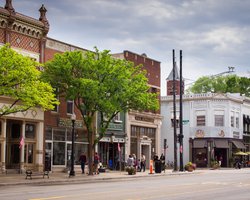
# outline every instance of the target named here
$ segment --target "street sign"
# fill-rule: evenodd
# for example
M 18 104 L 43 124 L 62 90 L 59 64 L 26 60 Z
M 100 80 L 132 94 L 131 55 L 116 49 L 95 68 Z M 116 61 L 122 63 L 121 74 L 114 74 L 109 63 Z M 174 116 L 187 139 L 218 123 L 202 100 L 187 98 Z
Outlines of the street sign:
M 184 125 L 189 123 L 189 120 L 182 120 L 182 124 Z

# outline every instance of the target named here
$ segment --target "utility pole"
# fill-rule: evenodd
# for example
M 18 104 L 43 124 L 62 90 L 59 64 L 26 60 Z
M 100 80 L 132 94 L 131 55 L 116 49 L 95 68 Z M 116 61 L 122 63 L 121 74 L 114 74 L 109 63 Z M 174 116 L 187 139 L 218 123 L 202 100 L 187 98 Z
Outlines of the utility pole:
M 181 171 L 185 170 L 183 168 L 183 136 L 184 138 L 183 131 L 183 123 L 182 125 L 183 119 L 183 112 L 182 95 L 183 89 L 182 72 L 182 50 L 180 50 L 180 100 L 179 104 L 180 102 L 179 108 L 180 106 L 179 126 L 180 126 L 179 141 L 179 146 L 180 150 L 179 148 L 180 154 L 180 171 Z
M 177 171 L 177 139 L 176 122 L 176 91 L 175 74 L 176 63 L 175 60 L 175 51 L 173 48 L 173 104 L 174 118 L 173 122 L 174 128 L 174 171 Z

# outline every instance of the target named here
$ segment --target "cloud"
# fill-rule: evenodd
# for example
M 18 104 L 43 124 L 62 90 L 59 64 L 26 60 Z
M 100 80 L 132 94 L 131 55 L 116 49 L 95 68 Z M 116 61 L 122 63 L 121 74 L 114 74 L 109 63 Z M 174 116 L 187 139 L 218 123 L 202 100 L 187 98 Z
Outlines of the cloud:
M 189 79 L 197 79 L 199 76 L 216 74 L 227 70 L 227 66 L 235 66 L 237 74 L 246 75 L 250 68 L 249 63 L 250 51 L 249 47 L 250 39 L 250 15 L 249 11 L 250 5 L 250 1 L 246 0 L 239 1 L 235 0 L 220 1 L 216 0 L 135 0 L 86 0 L 82 1 L 60 0 L 38 0 L 34 1 L 28 0 L 24 0 L 20 1 L 14 0 L 13 5 L 16 11 L 38 19 L 40 14 L 38 10 L 43 3 L 48 10 L 47 17 L 50 23 L 49 37 L 50 37 L 91 50 L 96 46 L 100 49 L 110 49 L 112 53 L 121 52 L 126 49 L 140 54 L 145 53 L 150 57 L 161 62 L 162 73 L 161 80 L 163 95 L 165 94 L 165 79 L 171 71 L 172 65 L 172 49 L 176 49 L 176 56 L 177 62 L 179 50 L 183 49 L 183 75 Z M 5 4 L 5 0 L 0 0 L 1 4 Z

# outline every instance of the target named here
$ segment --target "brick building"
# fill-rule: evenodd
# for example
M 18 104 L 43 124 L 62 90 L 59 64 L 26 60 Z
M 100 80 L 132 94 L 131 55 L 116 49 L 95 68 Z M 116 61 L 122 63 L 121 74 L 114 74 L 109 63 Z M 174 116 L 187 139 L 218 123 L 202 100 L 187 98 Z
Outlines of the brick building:
M 77 158 L 81 152 L 87 152 L 87 138 L 86 131 L 80 119 L 80 113 L 74 109 L 73 101 L 66 101 L 59 96 L 60 105 L 53 110 L 44 112 L 40 109 L 30 110 L 26 112 L 13 114 L 0 118 L 0 169 L 3 171 L 22 171 L 28 168 L 32 168 L 41 171 L 45 169 L 54 171 L 67 169 L 71 154 L 72 121 L 71 117 L 74 112 L 76 115 L 76 132 L 75 151 L 76 165 L 78 165 Z M 39 20 L 24 15 L 15 11 L 11 0 L 6 0 L 5 6 L 0 8 L 0 47 L 9 42 L 12 49 L 26 56 L 36 59 L 38 62 L 43 63 L 53 58 L 56 53 L 61 53 L 75 50 L 86 51 L 88 50 L 47 37 L 49 30 L 49 22 L 46 17 L 46 8 L 42 5 L 39 10 L 40 14 Z M 121 114 L 114 124 L 116 131 L 110 129 L 110 136 L 102 140 L 99 147 L 99 152 L 107 150 L 104 148 L 112 142 L 121 143 L 121 148 L 125 157 L 130 153 L 136 153 L 138 158 L 142 152 L 150 158 L 153 153 L 160 153 L 160 142 L 161 120 L 160 113 L 144 112 L 142 113 L 133 111 L 127 114 Z M 154 60 L 146 57 L 146 55 L 139 55 L 125 50 L 120 56 L 125 59 L 135 62 L 135 64 L 143 64 L 144 68 L 148 71 L 149 84 L 151 87 L 151 92 L 160 92 L 160 62 Z M 7 98 L 0 97 L 0 107 L 10 103 Z M 24 144 L 23 148 L 19 148 L 20 138 L 24 138 Z M 113 149 L 117 150 L 118 146 L 113 144 Z M 120 129 L 116 129 L 119 125 Z
M 155 154 L 160 155 L 161 153 L 161 132 L 162 116 L 160 115 L 160 111 L 156 112 L 147 111 L 143 112 L 131 111 L 126 114 L 126 132 L 127 140 L 125 148 L 126 150 L 125 155 L 125 159 L 127 159 L 129 154 L 134 154 L 140 159 L 142 153 L 146 156 L 146 160 L 149 161 Z M 160 62 L 146 56 L 146 54 L 140 55 L 126 50 L 122 53 L 116 54 L 114 56 L 121 59 L 125 59 L 133 62 L 137 65 L 143 65 L 142 69 L 146 70 L 147 72 L 148 83 L 150 87 L 150 92 L 159 94 L 158 98 L 160 103 Z M 147 167 L 149 167 L 149 162 L 147 162 Z

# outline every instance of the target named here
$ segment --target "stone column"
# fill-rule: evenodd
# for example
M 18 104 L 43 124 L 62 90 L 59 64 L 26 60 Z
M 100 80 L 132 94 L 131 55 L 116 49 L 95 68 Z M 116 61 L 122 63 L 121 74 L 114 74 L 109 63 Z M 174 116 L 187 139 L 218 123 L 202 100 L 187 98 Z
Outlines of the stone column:
M 38 171 L 43 171 L 44 165 L 43 159 L 44 157 L 44 153 L 43 149 L 44 143 L 44 124 L 43 122 L 39 122 L 38 124 L 37 122 L 36 132 L 37 136 L 36 139 L 37 137 L 36 144 L 36 149 L 35 154 L 36 152 L 36 158 L 35 160 Z
M 6 135 L 7 135 L 6 131 L 8 130 L 6 130 L 7 124 L 6 119 L 5 119 L 3 120 L 2 121 L 2 128 L 1 132 L 3 137 L 3 141 L 1 147 L 1 170 L 4 174 L 6 171 L 6 144 L 7 140 L 6 142 L 7 138 Z

